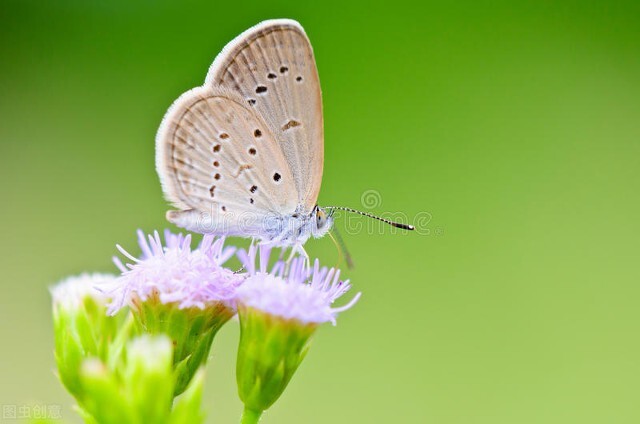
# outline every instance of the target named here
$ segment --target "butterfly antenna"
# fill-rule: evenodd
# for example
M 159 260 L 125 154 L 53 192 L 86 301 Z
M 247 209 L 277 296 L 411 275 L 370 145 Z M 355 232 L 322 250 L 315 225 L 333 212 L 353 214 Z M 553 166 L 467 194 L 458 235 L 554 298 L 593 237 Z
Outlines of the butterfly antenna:
M 329 233 L 330 238 L 332 239 L 338 250 L 339 254 L 339 258 L 338 265 L 342 260 L 344 258 L 348 268 L 353 270 L 354 264 L 352 258 L 347 249 L 343 239 L 335 226 L 334 225 L 332 232 Z
M 366 212 L 364 212 L 347 207 L 337 206 L 339 207 L 324 207 L 324 209 L 329 209 L 332 216 L 332 212 L 336 210 L 340 210 L 352 213 L 354 213 L 383 222 L 396 228 L 407 230 L 413 230 L 416 228 L 412 225 L 406 224 L 392 221 Z

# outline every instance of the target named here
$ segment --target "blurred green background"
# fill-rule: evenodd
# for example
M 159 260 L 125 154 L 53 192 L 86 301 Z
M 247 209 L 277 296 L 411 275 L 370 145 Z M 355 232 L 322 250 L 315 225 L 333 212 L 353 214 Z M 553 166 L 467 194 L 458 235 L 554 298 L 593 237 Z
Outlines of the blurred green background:
M 372 212 L 405 212 L 410 218 L 427 211 L 432 217 L 424 234 L 361 233 L 344 236 L 358 267 L 346 274 L 364 295 L 357 307 L 340 317 L 337 327 L 323 326 L 310 353 L 280 401 L 265 415 L 264 423 L 424 422 L 429 423 L 640 423 L 640 241 L 640 2 L 531 1 L 509 2 L 310 2 L 24 1 L 4 0 L 0 9 L 0 183 L 2 187 L 0 267 L 3 276 L 0 291 L 0 405 L 60 404 L 66 421 L 78 422 L 70 407 L 73 402 L 55 379 L 48 286 L 64 276 L 87 270 L 115 271 L 110 261 L 116 242 L 135 252 L 135 229 L 165 229 L 165 204 L 154 168 L 154 135 L 165 110 L 180 93 L 202 83 L 210 63 L 225 44 L 242 31 L 266 18 L 289 17 L 301 21 L 314 46 L 324 94 L 326 157 L 321 203 L 361 207 L 361 194 L 373 189 L 382 201 Z M 219 334 L 208 375 L 206 406 L 210 422 L 237 422 L 241 407 L 236 395 L 234 373 L 238 326 L 232 322 Z M 309 252 L 333 265 L 337 251 L 328 238 L 307 243 Z

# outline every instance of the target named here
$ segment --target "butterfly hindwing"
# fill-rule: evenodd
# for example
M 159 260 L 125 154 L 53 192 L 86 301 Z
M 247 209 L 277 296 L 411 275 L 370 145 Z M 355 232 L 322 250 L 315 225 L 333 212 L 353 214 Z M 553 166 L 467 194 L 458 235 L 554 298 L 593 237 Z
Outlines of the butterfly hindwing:
M 269 127 L 293 175 L 297 196 L 297 201 L 308 213 L 316 205 L 322 177 L 324 152 L 322 106 L 320 84 L 312 47 L 302 27 L 295 21 L 282 19 L 266 21 L 249 29 L 228 44 L 212 65 L 207 76 L 205 86 L 219 86 L 238 94 L 246 104 L 260 116 Z

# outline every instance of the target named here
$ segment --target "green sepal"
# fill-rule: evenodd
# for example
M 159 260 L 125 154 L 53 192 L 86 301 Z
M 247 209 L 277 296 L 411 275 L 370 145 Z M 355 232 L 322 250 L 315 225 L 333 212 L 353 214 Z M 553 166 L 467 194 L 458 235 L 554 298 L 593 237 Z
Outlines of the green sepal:
M 202 396 L 204 380 L 204 368 L 200 368 L 195 374 L 190 383 L 182 395 L 178 397 L 174 403 L 174 406 L 169 420 L 169 424 L 199 424 L 204 422 L 204 416 L 201 411 Z
M 238 310 L 241 330 L 237 361 L 237 367 L 236 372 L 239 395 L 247 410 L 255 412 L 262 412 L 269 408 L 281 395 L 309 349 L 311 337 L 317 328 L 317 324 L 284 319 L 256 309 L 239 305 Z
M 89 415 L 101 424 L 135 423 L 134 416 L 130 407 L 128 400 L 122 391 L 116 374 L 112 372 L 97 358 L 89 358 L 82 363 L 81 376 L 83 396 L 79 401 L 82 409 Z
M 183 392 L 199 368 L 206 364 L 214 337 L 220 328 L 234 315 L 234 311 L 220 302 L 201 309 L 196 307 L 184 308 L 180 309 L 176 303 L 161 304 L 157 299 L 149 299 L 144 302 L 135 302 L 133 310 L 136 321 L 136 326 L 138 334 L 166 334 L 172 341 L 174 347 L 173 366 L 175 373 L 176 382 L 174 395 L 177 396 Z
M 114 316 L 108 316 L 106 306 L 101 302 L 87 295 L 78 304 L 72 306 L 68 304 L 54 302 L 53 309 L 53 315 L 55 346 L 55 356 L 59 378 L 67 390 L 77 399 L 82 396 L 79 374 L 82 362 L 86 358 L 91 357 L 98 358 L 104 361 L 108 356 L 111 348 L 111 344 L 121 331 L 128 312 L 123 312 Z
M 175 379 L 172 366 L 173 348 L 171 340 L 165 335 L 152 336 L 144 335 L 129 341 L 123 351 L 119 361 L 114 368 L 109 368 L 97 358 L 89 358 L 84 361 L 80 374 L 83 396 L 78 410 L 87 423 L 113 424 L 120 423 L 145 424 L 149 423 L 160 424 L 180 424 L 201 423 L 205 420 L 201 410 L 202 389 L 204 378 L 204 370 L 197 372 L 183 394 L 174 403 Z
M 142 423 L 163 423 L 167 421 L 173 401 L 174 381 L 172 369 L 172 361 L 173 351 L 171 341 L 168 337 L 161 335 L 159 336 L 143 336 L 133 340 L 128 344 L 126 366 L 122 373 L 122 390 L 131 405 L 131 409 Z

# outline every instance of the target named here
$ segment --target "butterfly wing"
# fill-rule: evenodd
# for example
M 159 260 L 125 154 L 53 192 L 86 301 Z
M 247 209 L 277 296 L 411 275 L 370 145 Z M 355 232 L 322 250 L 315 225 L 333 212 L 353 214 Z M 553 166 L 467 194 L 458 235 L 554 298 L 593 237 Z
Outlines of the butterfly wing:
M 261 116 L 275 137 L 294 178 L 298 204 L 303 206 L 303 212 L 310 212 L 316 204 L 322 177 L 324 154 L 322 105 L 320 85 L 312 47 L 303 29 L 296 21 L 282 19 L 265 21 L 247 30 L 227 45 L 213 63 L 208 73 L 205 86 L 221 86 L 241 96 L 244 102 Z
M 205 86 L 191 90 L 180 97 L 171 107 L 162 122 L 156 140 L 156 165 L 163 189 L 168 200 L 182 211 L 170 211 L 167 216 L 171 222 L 191 230 L 206 233 L 266 237 L 265 220 L 269 215 L 278 216 L 284 211 L 292 212 L 296 209 L 297 195 L 294 179 L 284 155 L 269 127 L 256 112 L 246 105 L 241 97 L 224 89 Z

